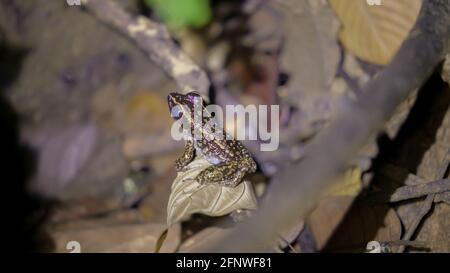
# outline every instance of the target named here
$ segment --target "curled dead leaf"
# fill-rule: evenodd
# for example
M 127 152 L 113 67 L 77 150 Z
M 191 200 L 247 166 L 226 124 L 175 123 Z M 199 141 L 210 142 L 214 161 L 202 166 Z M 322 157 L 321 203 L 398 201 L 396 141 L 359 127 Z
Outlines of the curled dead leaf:
M 194 178 L 204 169 L 212 165 L 203 158 L 198 157 L 187 166 L 187 170 L 183 172 L 179 172 L 172 185 L 171 192 L 169 199 L 167 210 L 167 223 L 169 226 L 175 223 L 186 219 L 191 215 L 195 213 L 199 213 L 211 216 L 222 216 L 239 209 L 257 209 L 257 200 L 251 182 L 246 180 L 235 187 L 225 187 L 213 184 L 209 185 L 202 185 L 195 181 L 190 179 Z

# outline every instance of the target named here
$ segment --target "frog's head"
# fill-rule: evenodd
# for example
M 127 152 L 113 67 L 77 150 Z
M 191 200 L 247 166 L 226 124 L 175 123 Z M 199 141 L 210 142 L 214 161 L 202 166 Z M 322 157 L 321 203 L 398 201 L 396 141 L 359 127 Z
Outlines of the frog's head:
M 186 94 L 182 94 L 173 92 L 168 95 L 168 102 L 169 110 L 173 119 L 177 120 L 181 118 L 185 114 L 189 113 L 194 114 L 194 107 L 195 103 L 199 103 L 199 101 L 203 107 L 203 102 L 202 98 L 199 94 L 195 92 L 191 92 Z

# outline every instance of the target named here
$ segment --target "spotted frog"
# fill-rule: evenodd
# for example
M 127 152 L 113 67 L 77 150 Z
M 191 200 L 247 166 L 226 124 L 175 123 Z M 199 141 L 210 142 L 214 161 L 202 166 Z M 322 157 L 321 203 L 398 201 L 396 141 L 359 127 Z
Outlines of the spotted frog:
M 210 137 L 213 133 L 209 126 L 203 126 L 212 118 L 202 115 L 201 124 L 194 123 L 194 104 L 199 101 L 201 104 L 202 113 L 206 112 L 203 101 L 200 95 L 194 92 L 187 93 L 189 94 L 171 93 L 168 96 L 168 104 L 171 115 L 174 120 L 179 120 L 184 116 L 191 127 L 186 141 L 184 153 L 176 162 L 175 166 L 178 172 L 184 170 L 189 163 L 194 159 L 195 155 L 201 156 L 213 165 L 203 170 L 193 179 L 202 184 L 217 184 L 222 186 L 235 187 L 241 182 L 246 174 L 255 172 L 257 167 L 255 162 L 246 148 L 238 141 L 230 137 L 225 132 L 221 127 L 224 138 L 220 139 Z M 201 130 L 203 137 L 199 138 L 193 138 L 194 129 Z

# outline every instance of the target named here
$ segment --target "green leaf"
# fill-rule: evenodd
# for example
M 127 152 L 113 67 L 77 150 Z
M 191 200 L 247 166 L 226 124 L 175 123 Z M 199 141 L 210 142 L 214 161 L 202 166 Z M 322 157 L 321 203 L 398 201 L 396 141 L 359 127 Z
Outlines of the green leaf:
M 207 24 L 211 18 L 211 10 L 209 4 L 209 0 L 143 0 L 150 7 L 155 10 L 156 14 L 172 29 L 176 29 L 188 27 L 201 27 Z

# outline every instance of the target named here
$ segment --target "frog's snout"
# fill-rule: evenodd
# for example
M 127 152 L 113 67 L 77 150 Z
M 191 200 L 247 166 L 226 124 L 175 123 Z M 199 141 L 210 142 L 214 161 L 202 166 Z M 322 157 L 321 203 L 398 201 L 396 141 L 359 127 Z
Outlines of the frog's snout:
M 177 94 L 175 93 L 170 93 L 167 98 L 168 100 L 168 104 L 171 117 L 177 120 L 181 118 L 182 114 L 182 111 L 181 106 L 178 99 L 177 98 Z
M 167 97 L 168 105 L 170 111 L 176 104 L 175 93 L 170 93 Z

